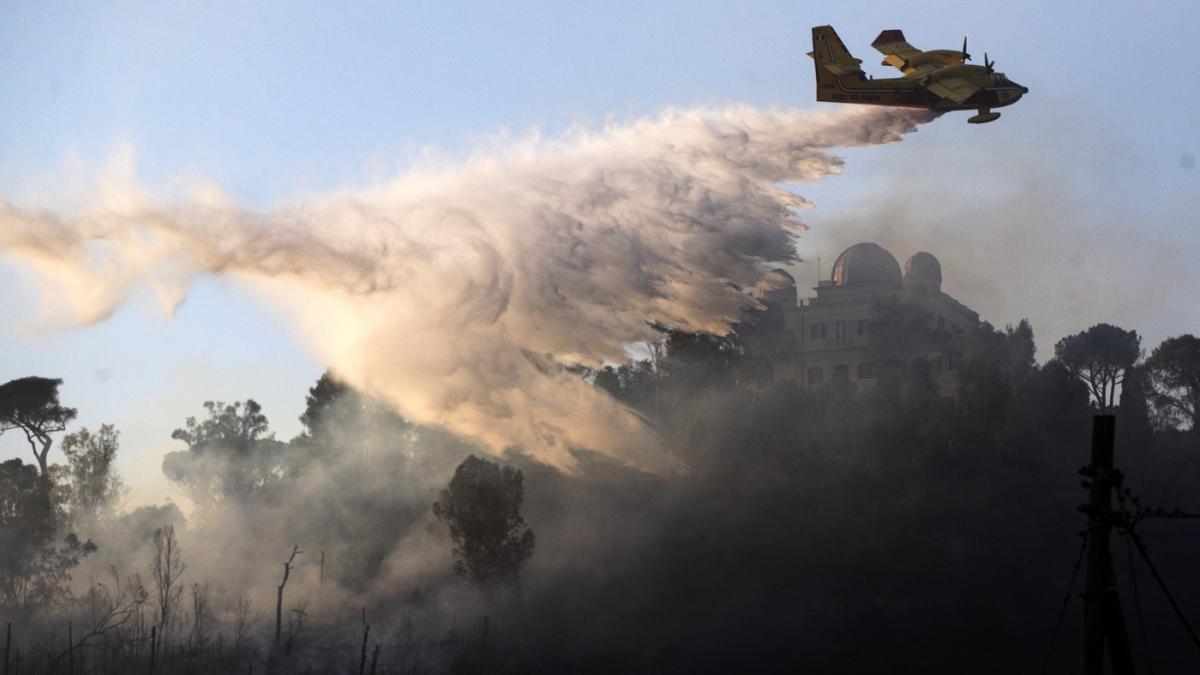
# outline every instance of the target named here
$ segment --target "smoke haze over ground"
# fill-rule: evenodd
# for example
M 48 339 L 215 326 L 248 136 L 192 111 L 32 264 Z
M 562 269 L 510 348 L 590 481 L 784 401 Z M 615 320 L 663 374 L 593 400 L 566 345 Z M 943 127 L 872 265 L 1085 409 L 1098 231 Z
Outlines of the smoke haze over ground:
M 48 318 L 83 324 L 102 321 L 141 287 L 150 287 L 167 313 L 179 306 L 196 274 L 234 275 L 259 283 L 290 312 L 317 353 L 347 384 L 387 402 L 410 421 L 443 427 L 498 452 L 514 445 L 561 469 L 574 468 L 570 447 L 598 450 L 644 470 L 661 471 L 677 466 L 634 416 L 561 368 L 565 365 L 595 366 L 624 359 L 626 345 L 656 336 L 652 324 L 723 334 L 752 303 L 744 291 L 758 282 L 763 263 L 793 260 L 794 210 L 807 202 L 776 184 L 817 180 L 842 168 L 831 148 L 895 142 L 932 116 L 924 112 L 848 108 L 829 113 L 740 107 L 717 111 L 679 111 L 594 133 L 581 131 L 553 141 L 529 140 L 447 170 L 414 172 L 369 188 L 326 195 L 264 213 L 242 210 L 213 186 L 198 185 L 178 202 L 150 195 L 138 186 L 127 156 L 102 177 L 95 197 L 70 212 L 0 203 L 0 250 L 28 264 L 39 274 Z
M 15 377 L 63 378 L 57 401 L 79 415 L 49 437 L 48 467 L 17 427 L 0 433 L 0 635 L 8 675 L 286 673 L 383 675 L 544 673 L 1078 673 L 1086 564 L 1069 587 L 1080 545 L 1092 416 L 1116 413 L 1115 462 L 1126 478 L 1116 508 L 1200 509 L 1200 417 L 1172 408 L 1200 387 L 1170 385 L 1172 369 L 1200 374 L 1200 172 L 1200 93 L 1189 87 L 1200 3 L 1009 2 L 989 14 L 962 2 L 924 6 L 787 3 L 515 3 L 9 3 L 0 22 L 0 246 L 0 430 L 13 423 Z M 1031 90 L 996 123 L 972 126 L 956 111 L 927 126 L 924 114 L 809 102 L 815 94 L 807 26 L 831 23 L 871 76 L 896 75 L 869 46 L 882 28 L 899 28 L 917 49 L 969 47 Z M 810 347 L 779 294 L 748 294 L 770 268 L 792 270 L 802 299 L 848 246 L 872 240 L 903 260 L 920 250 L 939 257 L 946 291 L 986 321 L 947 336 L 922 304 L 875 304 L 853 333 L 848 383 L 826 367 L 822 385 L 798 385 Z M 1147 557 L 1119 525 L 1111 538 L 1117 588 L 1138 672 L 1196 675 L 1200 653 L 1156 576 L 1194 627 L 1200 614 L 1200 519 L 1146 518 L 1136 526 Z M 458 573 L 466 545 L 446 512 L 487 520 L 474 545 L 493 540 L 490 515 L 517 512 L 535 539 L 525 567 L 487 582 Z M 1055 358 L 1055 343 L 1072 334 L 1075 355 L 1117 351 L 1125 380 L 1113 409 L 1096 402 L 1077 359 Z M 521 507 L 481 492 L 445 497 L 465 466 L 486 487 L 484 465 L 523 479 Z M 166 584 L 154 533 L 173 527 L 178 575 Z M 517 560 L 509 546 L 482 563 Z M 1083 338 L 1105 323 L 1109 343 Z M 282 563 L 298 548 L 283 592 Z M 1154 65 L 1136 68 L 1135 45 Z
M 95 199 L 69 211 L 2 204 L 0 249 L 36 272 L 50 322 L 99 323 L 145 288 L 173 312 L 199 275 L 235 277 L 282 308 L 333 374 L 310 388 L 300 435 L 284 443 L 247 415 L 216 427 L 239 433 L 175 435 L 189 447 L 168 454 L 160 466 L 168 481 L 196 506 L 185 518 L 171 505 L 122 511 L 110 502 L 103 519 L 65 505 L 56 536 L 79 534 L 100 546 L 71 570 L 56 603 L 14 605 L 16 641 L 27 653 L 63 650 L 62 624 L 92 630 L 97 608 L 116 607 L 129 622 L 103 632 L 82 656 L 105 672 L 125 672 L 160 657 L 163 672 L 240 672 L 257 663 L 277 672 L 364 672 L 364 619 L 383 654 L 380 672 L 837 672 L 1013 673 L 1047 660 L 1056 673 L 1076 661 L 1077 611 L 1056 622 L 1081 523 L 1076 468 L 1084 460 L 1093 405 L 1085 385 L 1058 362 L 1034 362 L 1035 327 L 971 326 L 952 340 L 915 307 L 878 307 L 868 347 L 879 366 L 871 388 L 836 380 L 814 389 L 769 380 L 782 331 L 779 305 L 756 308 L 748 292 L 772 265 L 795 264 L 796 209 L 807 202 L 777 184 L 819 180 L 842 169 L 834 148 L 895 142 L 929 118 L 924 114 L 851 108 L 830 114 L 738 108 L 717 112 L 679 112 L 599 132 L 513 145 L 450 169 L 415 171 L 374 187 L 330 194 L 266 212 L 243 210 L 214 188 L 201 187 L 173 202 L 140 190 L 127 157 L 102 179 Z M 454 543 L 431 507 L 475 443 L 525 472 L 523 515 L 537 542 L 517 585 L 474 588 L 454 574 Z M 991 268 L 1016 239 L 1063 240 L 1040 225 L 1059 202 L 1031 189 L 1023 202 L 989 210 L 988 248 L 970 252 L 920 217 L 954 221 L 955 201 L 924 211 L 901 191 L 834 217 L 822 237 L 874 238 L 893 246 L 936 234 L 948 241 L 944 259 L 989 269 L 982 279 L 948 265 L 950 283 L 979 284 L 968 294 L 1006 302 L 1008 285 L 1033 283 Z M 1118 453 L 1138 494 L 1149 502 L 1197 510 L 1195 431 L 1160 422 L 1145 390 L 1122 387 Z M 1123 595 L 1140 598 L 1138 658 L 1161 672 L 1194 672 L 1196 660 L 1163 597 L 1135 596 L 1147 569 L 1129 562 L 1118 581 Z M 114 593 L 154 571 L 156 529 L 177 525 L 185 601 L 168 612 Z M 1157 562 L 1190 608 L 1200 593 L 1190 567 L 1200 554 L 1194 536 L 1147 525 Z M 949 348 L 960 389 L 943 397 L 929 353 Z M 280 563 L 300 548 L 280 609 L 282 638 L 271 639 Z M 658 345 L 653 361 L 630 362 L 628 346 L 642 340 Z M 1060 326 L 1082 331 L 1085 316 L 1065 308 Z M 155 627 L 166 635 L 160 654 L 146 646 Z M 1051 251 L 1030 257 L 1061 264 Z
M 947 289 L 997 326 L 1027 318 L 1038 328 L 1039 361 L 1049 359 L 1055 341 L 1099 320 L 1138 327 L 1149 343 L 1192 330 L 1200 318 L 1194 298 L 1200 291 L 1200 276 L 1190 273 L 1190 261 L 1200 254 L 1200 217 L 1189 192 L 1160 177 L 1160 194 L 1146 194 L 1128 189 L 1122 181 L 1133 161 L 1120 126 L 1084 130 L 1058 119 L 1016 137 L 1008 132 L 983 140 L 949 124 L 938 124 L 938 136 L 924 135 L 902 153 L 880 153 L 874 163 L 857 163 L 848 195 L 810 194 L 821 207 L 811 213 L 804 249 L 809 259 L 796 273 L 803 286 L 815 285 L 814 255 L 822 251 L 827 277 L 832 255 L 859 241 L 875 241 L 903 259 L 924 249 L 939 257 Z M 1069 148 L 1061 152 L 1030 152 L 1030 148 Z

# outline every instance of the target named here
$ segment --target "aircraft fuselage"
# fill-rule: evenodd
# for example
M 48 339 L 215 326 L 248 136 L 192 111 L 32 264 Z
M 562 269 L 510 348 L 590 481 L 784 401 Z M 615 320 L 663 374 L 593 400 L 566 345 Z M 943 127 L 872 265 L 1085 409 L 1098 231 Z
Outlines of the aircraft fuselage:
M 876 79 L 865 74 L 861 68 L 862 61 L 851 54 L 831 26 L 813 27 L 813 51 L 809 53 L 816 65 L 817 101 L 930 109 L 935 111 L 978 110 L 968 121 L 975 124 L 993 121 L 1001 115 L 991 109 L 1013 105 L 1029 90 L 1010 80 L 1002 73 L 994 72 L 994 65 L 984 53 L 984 66 L 967 65 L 966 40 L 959 51 L 944 50 L 920 51 L 908 43 L 899 29 L 884 30 L 872 45 L 886 56 L 882 62 L 905 72 L 903 77 Z
M 941 98 L 927 90 L 922 83 L 927 76 L 909 76 L 897 78 L 868 78 L 855 74 L 847 74 L 818 83 L 818 100 L 848 103 L 932 109 L 942 111 L 1003 107 L 1016 103 L 1028 90 L 1004 77 L 998 77 L 990 84 L 981 88 L 961 103 Z M 978 66 L 959 66 L 952 69 L 965 68 L 982 68 Z

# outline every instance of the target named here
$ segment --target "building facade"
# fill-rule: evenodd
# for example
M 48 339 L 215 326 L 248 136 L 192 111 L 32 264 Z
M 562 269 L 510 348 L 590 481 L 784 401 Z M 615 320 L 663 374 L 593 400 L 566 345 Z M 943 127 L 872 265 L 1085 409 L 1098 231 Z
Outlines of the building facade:
M 768 347 L 773 365 L 773 383 L 788 381 L 805 388 L 815 388 L 836 380 L 850 381 L 861 387 L 873 387 L 876 377 L 873 346 L 873 328 L 883 309 L 898 302 L 915 304 L 928 313 L 931 329 L 952 339 L 979 324 L 979 315 L 941 290 L 942 275 L 939 261 L 930 253 L 918 252 L 908 259 L 902 271 L 894 255 L 874 243 L 859 243 L 846 249 L 835 261 L 829 280 L 819 279 L 815 297 L 799 300 L 794 279 L 785 272 L 777 270 L 770 290 L 759 295 L 767 307 L 770 338 Z M 941 394 L 953 397 L 957 391 L 954 360 L 949 351 L 926 353 Z

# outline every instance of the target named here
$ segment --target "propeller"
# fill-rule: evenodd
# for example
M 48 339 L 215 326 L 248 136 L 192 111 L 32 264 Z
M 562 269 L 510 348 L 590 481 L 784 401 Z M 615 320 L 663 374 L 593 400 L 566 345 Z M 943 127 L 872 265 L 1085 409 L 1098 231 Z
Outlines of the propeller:
M 984 65 L 986 74 L 992 74 L 994 71 L 995 61 L 989 61 L 986 51 L 984 57 L 985 61 Z
M 962 57 L 964 62 L 971 60 L 971 56 L 967 51 L 967 36 L 968 35 L 964 34 L 962 49 Z

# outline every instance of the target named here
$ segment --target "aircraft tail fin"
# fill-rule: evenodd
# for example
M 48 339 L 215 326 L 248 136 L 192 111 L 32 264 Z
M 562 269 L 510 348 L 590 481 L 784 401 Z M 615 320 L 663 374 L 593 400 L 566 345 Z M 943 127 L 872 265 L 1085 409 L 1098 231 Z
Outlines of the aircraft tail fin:
M 818 26 L 812 28 L 812 37 L 813 51 L 808 54 L 816 63 L 817 101 L 830 101 L 837 79 L 845 75 L 856 74 L 861 77 L 863 72 L 860 67 L 862 61 L 852 56 L 832 26 Z

